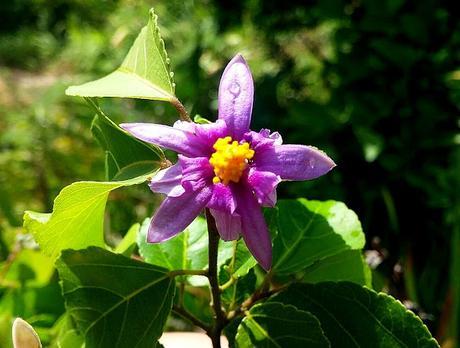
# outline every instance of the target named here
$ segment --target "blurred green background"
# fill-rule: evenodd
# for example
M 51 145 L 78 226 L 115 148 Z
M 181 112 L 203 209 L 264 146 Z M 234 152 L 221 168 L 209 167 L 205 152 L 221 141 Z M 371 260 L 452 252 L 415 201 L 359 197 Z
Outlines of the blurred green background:
M 51 211 L 54 198 L 63 187 L 76 180 L 104 180 L 104 155 L 89 131 L 93 114 L 82 100 L 64 96 L 66 86 L 88 81 L 109 73 L 119 65 L 140 29 L 147 21 L 149 7 L 155 8 L 175 74 L 177 95 L 191 112 L 213 120 L 216 116 L 218 83 L 223 67 L 234 54 L 242 52 L 253 71 L 256 87 L 252 128 L 258 131 L 262 127 L 280 131 L 286 143 L 312 144 L 324 150 L 339 164 L 333 172 L 315 181 L 281 184 L 279 196 L 342 200 L 359 215 L 367 236 L 367 258 L 374 270 L 374 287 L 391 293 L 420 316 L 444 347 L 454 347 L 460 331 L 460 117 L 460 11 L 453 1 L 354 0 L 294 1 L 248 0 L 244 1 L 190 0 L 183 1 L 14 0 L 0 3 L 0 347 L 8 347 L 11 318 L 21 316 L 37 327 L 45 342 L 52 342 L 53 336 L 64 324 L 58 320 L 64 309 L 51 261 L 38 253 L 34 244 L 21 228 L 23 210 Z M 120 190 L 111 196 L 107 217 L 107 237 L 113 242 L 127 231 L 131 224 L 149 216 L 158 200 L 144 187 Z M 110 99 L 101 101 L 103 108 L 115 122 L 150 121 L 172 124 L 177 117 L 173 108 L 165 103 Z

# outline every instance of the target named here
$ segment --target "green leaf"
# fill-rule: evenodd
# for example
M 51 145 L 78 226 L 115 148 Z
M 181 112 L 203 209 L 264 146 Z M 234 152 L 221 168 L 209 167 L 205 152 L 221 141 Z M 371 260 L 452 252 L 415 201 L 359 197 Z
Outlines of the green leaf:
M 249 273 L 250 270 L 257 265 L 257 262 L 253 256 L 248 249 L 246 245 L 243 240 L 244 239 L 239 239 L 236 243 L 236 247 L 233 264 L 231 264 L 231 271 L 234 277 L 240 277 L 244 276 Z
M 125 256 L 129 257 L 132 253 L 136 245 L 136 241 L 138 233 L 140 228 L 140 224 L 136 223 L 130 228 L 124 237 L 115 249 L 115 253 L 123 254 Z
M 44 286 L 48 284 L 54 272 L 54 260 L 37 250 L 24 249 L 19 252 L 5 276 L 5 280 L 10 282 L 10 284 L 15 284 L 20 288 L 21 284 L 27 281 L 27 286 Z
M 166 268 L 170 270 L 177 270 L 181 269 L 186 270 L 190 269 L 197 270 L 202 270 L 208 268 L 208 237 L 206 220 L 202 217 L 198 216 L 187 229 L 170 240 L 160 243 L 147 243 L 146 239 L 149 225 L 151 219 L 146 219 L 141 226 L 137 241 L 139 248 L 139 252 L 146 262 Z M 233 248 L 232 242 L 227 242 L 219 241 L 218 268 L 222 265 L 232 256 Z M 195 286 L 199 286 L 207 284 L 207 280 L 202 277 L 197 276 L 188 278 Z
M 167 318 L 171 310 L 175 287 L 175 281 L 168 276 L 167 270 L 127 258 L 96 247 L 92 247 L 82 251 L 64 250 L 57 262 L 57 267 L 62 283 L 62 288 L 67 310 L 71 314 L 80 330 L 85 336 L 86 347 L 154 347 L 163 330 Z
M 256 281 L 257 279 L 253 269 L 251 269 L 246 275 L 238 278 L 232 283 L 232 285 L 222 291 L 221 296 L 222 302 L 226 305 L 228 310 L 234 310 L 238 304 L 242 302 L 245 299 L 250 297 L 254 293 L 256 286 Z M 219 283 L 222 285 L 230 280 L 230 274 L 227 269 L 227 265 L 223 265 L 220 270 L 219 275 Z
M 78 182 L 65 187 L 59 194 L 55 200 L 52 213 L 46 214 L 26 211 L 24 215 L 24 226 L 27 231 L 33 234 L 35 239 L 45 254 L 54 258 L 58 256 L 61 250 L 70 248 L 81 249 L 92 245 L 101 247 L 105 246 L 103 234 L 103 220 L 106 202 L 110 191 L 125 186 L 129 186 L 142 183 L 147 179 L 148 175 L 124 181 L 112 182 Z
M 234 309 L 236 305 L 248 297 L 255 291 L 256 279 L 253 269 L 257 262 L 249 251 L 242 239 L 236 241 L 232 241 L 233 253 L 232 257 L 226 261 L 226 263 L 221 266 L 219 272 L 219 282 L 221 285 L 230 284 L 222 293 L 222 301 L 227 305 L 230 310 Z
M 84 347 L 84 338 L 75 330 L 69 330 L 62 334 L 62 336 L 57 340 L 56 344 L 58 348 L 80 348 Z
M 363 248 L 365 240 L 361 225 L 355 213 L 347 208 L 344 203 L 333 201 L 309 201 L 304 199 L 296 200 L 282 200 L 278 202 L 277 236 L 274 240 L 273 255 L 273 270 L 280 274 L 285 274 L 299 271 L 318 261 L 347 250 L 359 250 Z
M 92 133 L 106 153 L 106 174 L 107 180 L 124 180 L 147 174 L 152 172 L 160 166 L 159 164 L 165 160 L 164 154 L 160 148 L 139 141 L 125 132 L 109 119 L 102 111 L 93 100 L 87 99 L 88 103 L 95 109 L 97 113 L 93 120 L 91 128 Z
M 439 347 L 437 343 L 421 320 L 413 313 L 405 308 L 400 302 L 388 295 L 374 291 L 350 282 L 325 282 L 313 285 L 301 284 L 292 286 L 285 291 L 273 297 L 272 301 L 293 305 L 302 310 L 308 311 L 318 318 L 325 334 L 333 347 Z
M 66 91 L 66 95 L 86 97 L 111 97 L 134 98 L 154 100 L 172 101 L 176 98 L 174 93 L 175 85 L 173 80 L 168 57 L 159 30 L 157 23 L 157 17 L 152 8 L 150 11 L 150 18 L 147 26 L 143 28 L 134 43 L 120 67 L 115 71 L 108 75 L 100 79 L 77 86 L 71 86 Z
M 363 285 L 370 287 L 372 286 L 372 279 L 371 270 L 363 258 L 361 251 L 357 250 L 348 250 L 324 259 L 314 264 L 306 269 L 303 276 L 302 281 L 308 283 L 315 283 L 327 281 L 348 281 Z
M 197 114 L 197 115 L 194 116 L 193 120 L 195 123 L 202 124 L 208 124 L 212 123 L 212 122 L 205 118 Z
M 300 310 L 290 305 L 283 305 L 282 303 L 270 302 L 256 305 L 248 312 L 238 328 L 236 339 L 237 347 L 241 348 L 258 347 L 284 347 L 288 348 L 295 347 L 329 347 L 329 343 L 322 330 L 319 322 L 314 316 L 307 312 Z
M 78 330 L 72 318 L 68 313 L 64 313 L 56 322 L 52 330 L 56 332 L 55 337 L 50 347 L 65 348 L 84 348 L 84 338 Z

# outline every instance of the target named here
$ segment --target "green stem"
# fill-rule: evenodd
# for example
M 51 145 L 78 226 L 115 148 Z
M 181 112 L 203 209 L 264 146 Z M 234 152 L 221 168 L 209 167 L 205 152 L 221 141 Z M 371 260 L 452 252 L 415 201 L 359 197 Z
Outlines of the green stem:
M 185 275 L 192 276 L 196 275 L 199 276 L 203 276 L 208 277 L 208 271 L 206 270 L 189 270 L 185 269 L 183 270 L 177 270 L 171 271 L 167 274 L 171 277 L 181 276 Z
M 219 287 L 220 291 L 222 292 L 229 288 L 236 282 L 237 278 L 232 275 L 231 274 L 231 278 L 225 283 Z
M 213 348 L 221 348 L 220 337 L 223 329 L 227 323 L 226 315 L 222 309 L 218 277 L 217 261 L 218 255 L 219 234 L 213 217 L 210 213 L 209 209 L 206 209 L 206 215 L 209 240 L 209 270 L 208 277 L 211 289 L 212 303 L 215 315 L 215 323 L 212 329 L 208 334 L 212 341 Z

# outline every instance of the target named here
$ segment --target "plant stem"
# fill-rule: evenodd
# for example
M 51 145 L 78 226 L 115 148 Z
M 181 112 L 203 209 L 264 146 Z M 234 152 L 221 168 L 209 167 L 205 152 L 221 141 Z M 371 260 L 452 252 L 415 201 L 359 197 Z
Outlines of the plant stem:
M 175 107 L 179 114 L 180 119 L 183 121 L 192 122 L 192 121 L 187 112 L 187 111 L 182 103 L 176 98 L 175 98 L 171 100 L 171 104 Z
M 184 308 L 181 306 L 174 305 L 173 307 L 173 311 L 196 326 L 200 327 L 202 329 L 207 332 L 207 333 L 211 331 L 211 328 L 205 323 L 190 313 Z
M 171 271 L 167 274 L 171 277 L 181 276 L 186 275 L 193 276 L 195 275 L 208 277 L 208 270 L 188 270 L 184 269 L 186 270 L 177 270 Z
M 211 339 L 214 348 L 221 348 L 220 339 L 222 330 L 227 322 L 226 316 L 222 309 L 217 269 L 218 246 L 219 242 L 219 235 L 214 218 L 210 213 L 209 209 L 206 209 L 206 215 L 209 240 L 209 266 L 208 277 L 211 290 L 212 304 L 215 314 L 215 323 L 212 329 L 208 334 Z

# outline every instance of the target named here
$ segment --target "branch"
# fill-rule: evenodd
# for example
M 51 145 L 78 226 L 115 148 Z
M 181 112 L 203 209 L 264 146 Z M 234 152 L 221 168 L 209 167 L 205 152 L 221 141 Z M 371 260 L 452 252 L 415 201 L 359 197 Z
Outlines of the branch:
M 189 270 L 183 269 L 185 270 L 176 270 L 168 272 L 168 275 L 171 277 L 181 276 L 185 275 L 186 276 L 192 276 L 196 275 L 199 276 L 203 276 L 208 277 L 208 270 Z
M 179 116 L 182 121 L 191 122 L 193 122 L 192 121 L 185 108 L 183 104 L 176 98 L 175 98 L 171 100 L 171 104 L 175 107 L 179 114 Z
M 177 314 L 181 316 L 183 318 L 189 321 L 194 325 L 199 327 L 208 333 L 209 332 L 211 331 L 211 327 L 193 315 L 184 308 L 176 305 L 173 306 L 173 311 Z

